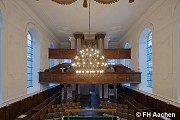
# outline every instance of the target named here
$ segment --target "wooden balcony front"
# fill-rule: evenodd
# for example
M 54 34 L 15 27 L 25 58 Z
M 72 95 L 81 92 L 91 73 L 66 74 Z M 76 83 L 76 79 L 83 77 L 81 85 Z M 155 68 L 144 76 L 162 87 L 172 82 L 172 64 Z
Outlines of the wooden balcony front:
M 50 48 L 49 51 L 49 59 L 74 59 L 76 55 L 77 52 L 76 49 L 58 49 L 52 48 L 54 49 Z
M 101 77 L 90 79 L 92 78 L 79 78 L 76 73 L 71 73 L 65 72 L 67 73 L 61 73 L 45 72 L 40 72 L 39 75 L 39 82 L 42 83 L 59 83 L 64 84 L 62 83 L 73 84 L 104 84 L 121 83 L 140 83 L 141 75 L 142 74 L 138 72 L 126 73 L 104 73 Z
M 50 48 L 49 51 L 49 59 L 74 59 L 76 55 L 77 52 L 76 49 L 60 49 Z M 105 49 L 104 48 L 103 53 L 106 59 L 130 59 L 131 57 L 131 49 Z
M 140 83 L 141 78 L 141 74 L 140 72 L 136 72 L 127 67 L 123 66 L 122 64 L 116 65 L 108 65 L 108 66 L 104 73 L 100 77 L 88 78 L 89 77 L 84 78 L 80 78 L 75 72 L 71 65 L 72 64 L 65 63 L 67 64 L 59 64 L 51 68 L 39 73 L 39 82 L 42 83 L 49 83 L 72 84 L 100 84 L 125 83 Z

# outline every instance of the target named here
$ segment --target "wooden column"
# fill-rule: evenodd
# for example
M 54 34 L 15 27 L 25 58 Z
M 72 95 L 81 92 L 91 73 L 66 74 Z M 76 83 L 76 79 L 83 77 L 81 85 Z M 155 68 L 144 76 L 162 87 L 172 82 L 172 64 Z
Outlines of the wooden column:
M 67 101 L 67 86 L 68 85 L 64 84 L 64 99 L 66 103 Z
M 104 100 L 104 84 L 102 84 L 102 100 Z
M 76 84 L 76 94 L 75 92 L 76 101 L 78 101 L 78 84 Z
M 117 90 L 116 85 L 118 84 L 113 84 L 114 86 L 114 103 L 115 101 L 116 103 L 117 97 L 116 88 Z
M 74 35 L 75 41 L 76 39 L 75 46 L 75 47 L 78 53 L 82 48 L 82 42 L 84 39 L 84 34 L 82 33 L 75 33 Z
M 97 49 L 101 50 L 102 52 L 104 49 L 104 39 L 106 35 L 107 34 L 101 33 L 99 33 L 95 35 L 95 40 L 97 41 L 98 45 L 97 44 Z M 101 39 L 101 43 L 100 41 Z M 100 42 L 98 42 L 98 41 L 99 41 Z M 101 44 L 102 45 L 100 45 L 100 44 Z M 101 46 L 101 49 L 100 47 Z

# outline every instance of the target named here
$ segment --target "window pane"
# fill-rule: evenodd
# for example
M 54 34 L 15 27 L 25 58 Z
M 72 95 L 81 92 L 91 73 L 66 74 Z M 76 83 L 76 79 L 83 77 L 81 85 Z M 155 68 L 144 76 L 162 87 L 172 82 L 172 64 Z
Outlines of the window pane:
M 28 46 L 27 49 L 27 53 L 32 53 L 32 48 Z
M 28 39 L 27 41 L 27 45 L 30 46 L 32 45 L 32 43 L 31 39 Z
M 32 75 L 33 74 L 29 73 L 27 75 L 27 80 L 32 80 Z
M 33 60 L 33 52 L 32 39 L 31 35 L 28 31 L 27 36 L 27 87 L 32 87 L 32 65 L 33 67 L 32 63 L 33 64 L 32 58 Z
M 152 66 L 152 32 L 150 32 L 147 39 L 147 87 L 152 87 L 152 69 L 153 71 Z
M 152 81 L 147 81 L 147 87 L 152 87 Z
M 152 47 L 148 47 L 147 50 L 147 54 L 153 53 L 152 52 Z
M 150 67 L 146 69 L 148 70 L 146 71 L 152 71 L 152 68 Z
M 150 32 L 148 38 L 148 40 L 152 40 L 152 32 Z
M 27 67 L 32 67 L 32 61 L 27 61 Z
M 113 65 L 117 63 L 118 62 L 114 59 L 108 59 L 108 64 L 109 64 Z
M 27 74 L 30 73 L 32 73 L 32 68 L 27 68 Z
M 152 61 L 147 61 L 147 67 L 152 67 Z
M 147 75 L 147 80 L 150 80 L 148 81 L 152 80 L 152 75 L 153 74 L 149 73 Z
M 27 59 L 28 61 L 32 61 L 32 54 L 27 54 Z
M 71 59 L 62 59 L 62 63 L 71 63 Z
M 152 61 L 152 54 L 148 54 L 147 57 L 147 61 Z
M 27 87 L 32 87 L 32 81 L 27 81 Z
M 150 46 L 152 46 L 152 41 L 150 39 L 147 44 L 148 48 Z

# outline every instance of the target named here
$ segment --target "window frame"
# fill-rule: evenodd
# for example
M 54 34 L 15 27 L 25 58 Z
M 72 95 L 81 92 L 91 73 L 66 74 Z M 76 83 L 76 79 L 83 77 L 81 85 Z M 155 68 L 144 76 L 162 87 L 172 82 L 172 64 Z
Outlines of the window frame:
M 33 40 L 32 35 L 28 30 L 27 35 L 27 88 L 33 87 L 33 79 L 32 81 L 33 73 Z M 30 45 L 29 43 L 30 41 Z M 29 78 L 30 76 L 30 80 Z
M 146 62 L 146 66 L 147 64 L 146 69 L 146 77 L 147 85 L 146 83 L 147 87 L 153 88 L 152 87 L 152 70 L 153 72 L 152 63 L 153 65 L 152 60 L 152 32 L 151 30 L 148 34 L 146 44 L 146 52 L 147 50 L 146 58 L 147 56 Z M 151 68 L 151 72 L 150 70 Z

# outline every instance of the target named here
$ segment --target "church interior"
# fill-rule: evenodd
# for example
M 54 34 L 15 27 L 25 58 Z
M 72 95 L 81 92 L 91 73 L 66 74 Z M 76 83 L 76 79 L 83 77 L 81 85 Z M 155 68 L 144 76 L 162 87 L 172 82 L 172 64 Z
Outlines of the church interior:
M 180 120 L 180 0 L 0 0 L 0 120 Z

